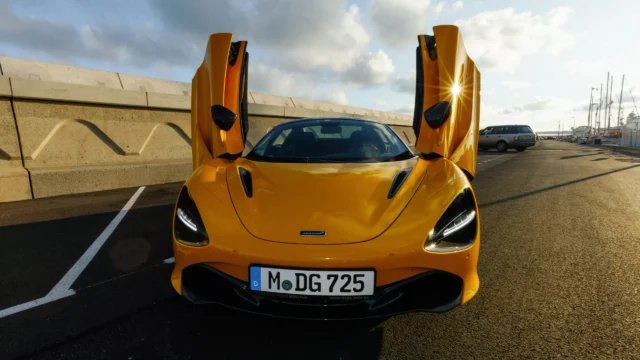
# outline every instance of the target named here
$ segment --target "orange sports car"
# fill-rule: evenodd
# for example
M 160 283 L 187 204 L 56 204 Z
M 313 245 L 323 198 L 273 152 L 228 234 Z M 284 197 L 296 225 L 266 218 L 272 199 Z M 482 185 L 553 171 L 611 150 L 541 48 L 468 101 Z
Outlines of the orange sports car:
M 192 139 L 193 171 L 180 192 L 174 211 L 173 230 L 175 265 L 170 281 L 177 292 L 194 303 L 215 303 L 250 312 L 296 318 L 335 319 L 383 316 L 414 311 L 445 312 L 472 299 L 480 288 L 477 267 L 480 243 L 480 221 L 475 195 L 470 183 L 475 177 L 480 103 L 480 73 L 466 52 L 457 26 L 436 26 L 433 36 L 418 35 L 415 112 L 413 127 L 416 134 L 415 151 L 411 150 L 389 126 L 380 122 L 351 118 L 308 118 L 284 122 L 270 129 L 252 149 L 245 149 L 249 120 L 247 109 L 248 54 L 246 41 L 232 42 L 232 34 L 222 33 L 210 35 L 204 61 L 192 81 Z

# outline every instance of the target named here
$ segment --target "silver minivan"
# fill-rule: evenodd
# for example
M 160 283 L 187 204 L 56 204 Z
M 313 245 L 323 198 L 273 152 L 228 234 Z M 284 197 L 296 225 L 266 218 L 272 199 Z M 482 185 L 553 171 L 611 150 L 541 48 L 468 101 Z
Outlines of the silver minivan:
M 528 125 L 500 125 L 496 126 L 490 126 L 480 131 L 478 148 L 482 150 L 486 150 L 494 148 L 501 152 L 505 152 L 510 148 L 514 148 L 518 151 L 524 151 L 528 147 L 535 146 L 536 140 L 534 131 Z

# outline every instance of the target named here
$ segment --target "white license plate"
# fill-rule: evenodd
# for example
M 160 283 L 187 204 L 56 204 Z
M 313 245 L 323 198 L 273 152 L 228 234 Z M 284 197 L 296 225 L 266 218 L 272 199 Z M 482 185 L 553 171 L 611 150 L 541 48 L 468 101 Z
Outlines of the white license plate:
M 250 290 L 275 293 L 301 295 L 324 296 L 364 296 L 373 295 L 375 288 L 375 272 L 371 270 L 311 270 L 275 268 L 255 266 L 250 266 Z

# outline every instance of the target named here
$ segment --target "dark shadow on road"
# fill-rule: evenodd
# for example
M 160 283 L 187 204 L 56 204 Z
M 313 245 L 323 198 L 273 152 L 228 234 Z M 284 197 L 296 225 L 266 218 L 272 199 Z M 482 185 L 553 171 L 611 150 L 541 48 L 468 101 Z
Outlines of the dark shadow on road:
M 491 150 L 481 151 L 483 150 L 478 151 L 478 155 L 480 156 L 485 155 L 501 155 L 513 153 L 517 153 L 517 151 L 515 150 L 508 149 L 507 151 L 503 152 L 502 152 L 495 150 Z
M 573 151 L 573 149 L 565 148 L 550 148 L 544 147 L 546 148 L 535 147 L 531 147 L 533 148 L 528 148 L 527 151 Z
M 603 158 L 592 159 L 591 161 L 598 161 L 607 160 L 610 158 L 605 157 Z
M 591 156 L 599 155 L 596 153 L 589 153 L 591 154 L 576 155 L 566 156 L 559 158 L 562 160 L 570 159 L 575 158 L 576 158 Z
M 623 159 L 614 159 L 621 162 L 632 163 L 640 164 L 640 158 L 627 158 Z
M 506 198 L 504 199 L 497 200 L 483 204 L 480 204 L 479 207 L 482 208 L 491 206 L 526 197 L 538 194 L 547 191 L 563 187 L 585 181 L 604 176 L 614 173 L 634 168 L 639 167 L 640 165 L 635 165 L 627 167 L 610 171 L 603 173 L 586 177 L 581 179 L 575 180 L 560 184 L 537 190 Z
M 80 358 L 125 359 L 129 358 L 170 359 L 361 359 L 379 359 L 382 350 L 383 330 L 379 325 L 386 319 L 351 321 L 300 321 L 274 318 L 244 313 L 214 305 L 196 306 L 181 298 L 174 296 L 157 305 L 119 319 L 117 327 L 109 325 L 67 343 L 52 347 L 31 358 L 38 359 L 59 358 L 71 354 Z
M 11 158 L 11 156 L 6 152 L 1 149 L 0 150 L 0 160 L 10 160 Z

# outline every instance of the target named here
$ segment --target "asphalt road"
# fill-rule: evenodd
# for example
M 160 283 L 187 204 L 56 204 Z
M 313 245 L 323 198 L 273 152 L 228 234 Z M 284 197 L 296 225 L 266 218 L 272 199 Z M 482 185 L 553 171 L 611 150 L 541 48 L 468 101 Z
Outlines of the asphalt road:
M 480 205 L 482 241 L 479 268 L 481 289 L 472 302 L 441 315 L 417 313 L 370 321 L 344 322 L 318 322 L 283 320 L 241 313 L 214 306 L 194 306 L 174 294 L 167 279 L 171 270 L 170 219 L 179 184 L 146 187 L 94 256 L 78 270 L 79 259 L 111 223 L 138 188 L 0 204 L 0 359 L 26 358 L 41 359 L 273 359 L 411 359 L 494 358 L 498 359 L 549 358 L 640 359 L 640 159 L 592 148 L 546 140 L 523 153 L 480 152 L 477 178 L 473 183 Z M 54 301 L 49 301 L 53 288 L 66 290 Z M 48 299 L 43 305 L 33 306 L 38 298 Z M 67 287 L 60 285 L 61 278 L 70 279 Z M 21 310 L 7 316 L 7 309 Z

